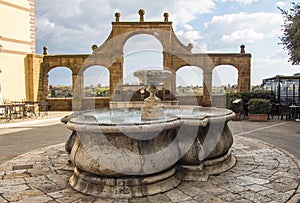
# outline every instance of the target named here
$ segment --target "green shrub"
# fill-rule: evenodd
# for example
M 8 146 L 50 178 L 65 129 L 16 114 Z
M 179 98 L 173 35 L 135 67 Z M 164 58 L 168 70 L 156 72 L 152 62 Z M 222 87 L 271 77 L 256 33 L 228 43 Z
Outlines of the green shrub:
M 249 100 L 248 105 L 248 112 L 252 114 L 267 114 L 269 110 L 269 106 L 270 100 L 267 99 L 253 98 Z
M 244 103 L 248 103 L 249 100 L 253 98 L 255 98 L 266 99 L 274 102 L 275 101 L 275 97 L 273 93 L 271 91 L 263 90 L 258 90 L 249 92 L 241 93 L 241 97 L 242 97 Z
M 226 94 L 227 108 L 232 110 L 235 112 L 241 112 L 243 104 L 248 104 L 249 106 L 249 101 L 252 99 L 264 99 L 269 101 L 267 102 L 274 102 L 275 100 L 274 94 L 270 91 L 264 90 L 258 90 L 254 91 L 241 93 L 228 93 Z M 242 99 L 242 101 L 238 107 L 237 110 L 235 104 L 231 103 L 236 99 Z M 268 104 L 266 110 L 263 110 L 267 112 L 268 110 Z M 248 105 L 248 109 L 249 113 L 251 113 L 249 107 Z M 252 111 L 255 112 L 255 110 Z M 263 108 L 262 106 L 261 108 Z

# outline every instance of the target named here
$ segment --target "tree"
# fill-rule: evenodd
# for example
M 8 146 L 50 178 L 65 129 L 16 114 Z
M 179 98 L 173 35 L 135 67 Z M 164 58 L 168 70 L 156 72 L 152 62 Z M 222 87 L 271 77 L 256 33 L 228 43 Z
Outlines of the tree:
M 292 7 L 288 10 L 284 10 L 281 8 L 279 8 L 282 14 L 285 18 L 283 28 L 283 36 L 279 37 L 283 45 L 285 50 L 287 50 L 290 57 L 289 60 L 294 65 L 299 65 L 300 63 L 300 5 L 299 1 L 298 3 L 293 2 L 291 3 Z

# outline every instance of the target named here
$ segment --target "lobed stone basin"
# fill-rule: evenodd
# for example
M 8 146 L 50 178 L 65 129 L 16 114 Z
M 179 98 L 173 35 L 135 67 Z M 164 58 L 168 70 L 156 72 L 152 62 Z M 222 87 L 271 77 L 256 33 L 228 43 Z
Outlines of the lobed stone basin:
M 73 114 L 66 124 L 68 128 L 72 130 L 72 134 L 66 144 L 66 149 L 74 166 L 74 173 L 70 180 L 70 185 L 75 189 L 83 193 L 106 197 L 122 198 L 143 196 L 155 194 L 169 190 L 177 186 L 183 180 L 194 180 L 205 181 L 210 174 L 216 174 L 229 169 L 234 165 L 235 161 L 229 150 L 233 143 L 233 138 L 226 122 L 234 118 L 234 114 L 231 110 L 216 108 L 209 108 L 194 106 L 165 106 L 163 118 L 152 120 L 141 120 L 141 109 L 113 109 L 94 111 L 84 111 Z

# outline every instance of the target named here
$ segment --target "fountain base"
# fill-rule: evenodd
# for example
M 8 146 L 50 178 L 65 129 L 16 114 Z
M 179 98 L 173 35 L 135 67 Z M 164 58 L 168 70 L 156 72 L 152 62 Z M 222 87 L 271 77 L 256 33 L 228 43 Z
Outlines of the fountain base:
M 226 171 L 230 169 L 235 165 L 236 161 L 235 157 L 229 151 L 229 153 L 217 159 L 207 160 L 206 160 L 202 162 L 197 165 L 179 165 L 177 169 L 178 175 L 177 173 L 178 177 L 182 180 L 195 181 L 207 181 L 209 176 L 212 175 L 221 173 Z
M 161 173 L 155 175 L 145 176 L 133 176 L 115 177 L 101 176 L 81 171 L 75 166 L 74 171 L 72 176 L 69 181 L 72 188 L 80 192 L 101 197 L 114 198 L 123 198 L 140 197 L 157 194 L 163 192 L 168 191 L 176 187 L 180 184 L 181 180 L 176 177 L 175 172 L 175 168 L 172 168 Z

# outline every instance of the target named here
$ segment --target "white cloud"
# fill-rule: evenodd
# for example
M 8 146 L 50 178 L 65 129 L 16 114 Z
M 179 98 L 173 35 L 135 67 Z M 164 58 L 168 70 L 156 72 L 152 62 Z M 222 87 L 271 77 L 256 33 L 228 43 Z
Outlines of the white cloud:
M 287 61 L 288 55 L 286 51 L 282 48 L 281 49 L 275 50 L 274 51 L 268 58 L 273 59 L 277 59 L 275 60 L 279 59 Z
M 44 17 L 40 17 L 42 18 L 36 19 L 36 24 L 37 28 L 38 28 L 44 27 L 55 28 L 55 23 L 48 21 L 50 20 Z
M 283 8 L 287 5 L 286 2 L 281 1 L 277 1 L 276 4 L 277 7 L 282 8 Z
M 292 75 L 300 72 L 300 68 L 298 67 L 294 67 L 289 63 L 288 63 L 287 59 L 281 58 L 273 59 L 275 58 L 259 58 L 254 60 L 253 60 L 252 64 L 251 73 L 251 83 L 257 85 L 262 83 L 262 79 L 273 77 L 277 75 Z
M 236 2 L 242 4 L 250 4 L 256 2 L 258 2 L 258 0 L 220 0 L 220 2 L 228 2 L 228 1 L 232 2 Z
M 194 29 L 193 26 L 192 26 L 188 24 L 184 24 L 183 27 L 184 29 L 185 27 L 185 29 L 190 31 Z
M 80 51 L 86 52 L 90 52 L 89 48 L 91 44 L 96 44 L 100 45 L 108 36 L 111 29 L 111 22 L 114 21 L 114 13 L 117 11 L 121 13 L 120 21 L 139 21 L 138 9 L 143 8 L 145 11 L 145 21 L 164 21 L 163 12 L 169 12 L 169 20 L 173 22 L 174 31 L 178 25 L 185 25 L 186 30 L 193 31 L 186 34 L 193 37 L 194 39 L 199 37 L 192 27 L 187 24 L 196 18 L 198 14 L 209 13 L 214 9 L 215 5 L 214 0 L 178 0 L 152 1 L 150 4 L 148 0 L 129 1 L 105 0 L 53 0 L 49 1 L 35 0 L 37 36 L 37 50 L 41 52 L 43 46 L 47 43 L 52 53 L 59 51 L 72 52 L 74 50 L 73 46 L 80 47 Z
M 215 7 L 215 3 L 211 0 L 201 0 L 203 1 L 195 0 L 179 0 L 175 1 L 170 1 L 169 4 L 171 6 L 169 10 L 171 14 L 172 12 L 172 18 L 176 23 L 180 24 L 184 24 L 189 22 L 195 19 L 197 15 L 207 13 L 211 13 L 212 11 Z
M 200 31 L 194 30 L 194 29 L 191 25 L 187 31 L 185 31 L 181 30 L 177 32 L 176 31 L 176 35 L 180 42 L 184 44 L 185 45 L 192 44 L 193 46 L 192 52 L 196 53 L 200 53 L 207 49 L 206 44 L 201 44 L 201 45 L 197 42 L 200 42 L 198 41 L 204 38 Z
M 192 31 L 187 31 L 185 32 L 181 31 L 175 34 L 179 37 L 184 39 L 181 39 L 183 43 L 189 42 L 189 43 L 199 40 L 203 38 L 203 36 L 201 36 L 200 32 L 195 30 L 190 30 Z
M 198 40 L 203 38 L 200 33 L 201 32 L 197 31 L 193 30 L 195 31 L 189 31 L 185 32 L 183 36 L 186 37 L 186 38 L 191 40 L 194 41 Z
M 89 23 L 87 24 L 95 23 L 99 24 L 99 18 L 101 23 L 111 22 L 114 18 L 114 13 L 117 11 L 121 13 L 121 21 L 133 20 L 137 21 L 139 19 L 138 10 L 142 8 L 145 10 L 145 20 L 149 21 L 153 20 L 157 21 L 159 19 L 163 20 L 163 12 L 169 12 L 171 20 L 179 24 L 184 24 L 189 22 L 196 18 L 196 15 L 206 13 L 210 13 L 215 6 L 214 0 L 178 0 L 174 1 L 170 0 L 160 1 L 154 1 L 150 3 L 146 0 L 130 1 L 130 4 L 128 1 L 106 0 L 95 0 L 91 1 L 87 0 L 51 0 L 51 2 L 46 2 L 42 0 L 35 0 L 36 5 L 37 17 L 46 16 L 54 21 L 59 21 L 66 24 L 66 20 L 70 20 L 73 23 Z
M 214 16 L 209 22 L 205 24 L 208 42 L 212 46 L 216 46 L 216 48 L 219 46 L 230 45 L 227 43 L 231 43 L 233 47 L 241 44 L 242 43 L 255 43 L 261 40 L 268 38 L 275 37 L 281 33 L 281 26 L 283 22 L 283 18 L 281 14 L 277 13 L 272 13 L 260 12 L 258 13 L 248 13 L 228 14 L 221 16 Z
M 228 35 L 223 35 L 221 39 L 221 42 L 225 44 L 227 44 L 234 43 L 238 41 L 240 42 L 244 42 L 248 44 L 253 43 L 264 38 L 264 37 L 263 33 L 260 33 L 256 32 L 252 29 L 241 29 L 243 30 L 238 30 Z

